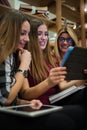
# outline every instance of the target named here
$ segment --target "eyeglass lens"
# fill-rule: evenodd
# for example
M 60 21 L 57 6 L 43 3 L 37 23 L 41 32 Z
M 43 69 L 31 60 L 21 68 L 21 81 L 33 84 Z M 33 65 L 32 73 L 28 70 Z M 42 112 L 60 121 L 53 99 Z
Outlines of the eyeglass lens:
M 67 43 L 71 43 L 72 44 L 74 42 L 72 38 L 69 38 L 59 37 L 59 41 L 62 43 L 64 43 L 66 40 Z

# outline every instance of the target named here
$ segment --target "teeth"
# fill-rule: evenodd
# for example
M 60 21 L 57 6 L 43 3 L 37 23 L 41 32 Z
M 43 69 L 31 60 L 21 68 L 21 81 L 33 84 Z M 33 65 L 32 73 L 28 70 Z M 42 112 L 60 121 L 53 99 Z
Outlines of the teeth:
M 39 44 L 43 45 L 46 43 L 42 42 Z
M 69 47 L 64 47 L 62 48 L 67 49 Z

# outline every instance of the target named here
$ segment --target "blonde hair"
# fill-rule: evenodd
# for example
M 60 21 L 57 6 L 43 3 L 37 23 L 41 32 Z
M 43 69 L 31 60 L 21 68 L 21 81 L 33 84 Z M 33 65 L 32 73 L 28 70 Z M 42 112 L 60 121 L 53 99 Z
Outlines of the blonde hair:
M 58 58 L 59 59 L 61 60 L 61 55 L 60 54 L 59 48 L 58 44 L 59 46 L 58 41 L 59 37 L 63 34 L 61 33 L 68 33 L 73 40 L 74 42 L 74 46 L 79 46 L 79 43 L 78 38 L 75 32 L 72 28 L 67 26 L 68 27 L 64 27 L 59 30 L 57 34 L 58 34 L 58 36 L 56 40 L 56 42 L 54 48 L 54 52 L 55 54 Z

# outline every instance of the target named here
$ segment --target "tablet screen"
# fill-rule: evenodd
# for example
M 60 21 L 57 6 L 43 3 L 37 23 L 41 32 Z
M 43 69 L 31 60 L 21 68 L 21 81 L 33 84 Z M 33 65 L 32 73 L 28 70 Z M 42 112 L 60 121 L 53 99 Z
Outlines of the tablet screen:
M 23 105 L 19 105 L 15 106 L 5 107 L 0 108 L 0 112 L 3 112 L 9 114 L 20 116 L 32 117 L 36 117 L 51 113 L 59 110 L 62 109 L 62 106 L 58 106 L 48 105 L 43 105 L 39 108 L 41 109 L 31 109 L 33 108 L 29 105 L 31 104 L 27 104 Z
M 32 105 L 27 104 L 25 105 L 21 105 L 9 107 L 6 107 L 6 109 L 11 110 L 20 111 L 27 112 L 31 112 L 43 110 L 51 109 L 56 107 L 57 106 L 47 105 L 43 105 L 38 109 L 34 109 L 30 106 Z

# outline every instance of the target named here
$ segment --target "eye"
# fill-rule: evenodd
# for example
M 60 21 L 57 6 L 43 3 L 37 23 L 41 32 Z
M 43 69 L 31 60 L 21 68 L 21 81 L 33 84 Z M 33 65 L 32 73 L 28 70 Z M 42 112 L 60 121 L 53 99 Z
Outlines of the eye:
M 38 32 L 39 37 L 42 33 L 41 31 L 38 31 Z
M 38 35 L 40 36 L 41 35 L 48 36 L 48 32 L 46 32 L 38 31 Z
M 26 35 L 27 32 L 24 30 L 22 32 L 21 30 L 21 35 Z
M 48 32 L 47 33 L 46 31 L 45 36 L 48 36 Z
M 65 40 L 65 38 L 61 37 L 59 37 L 59 41 L 62 42 L 66 41 Z
M 67 42 L 72 43 L 74 42 L 73 39 L 69 38 L 68 37 Z
M 25 33 L 23 32 L 21 32 L 21 35 L 25 35 Z

